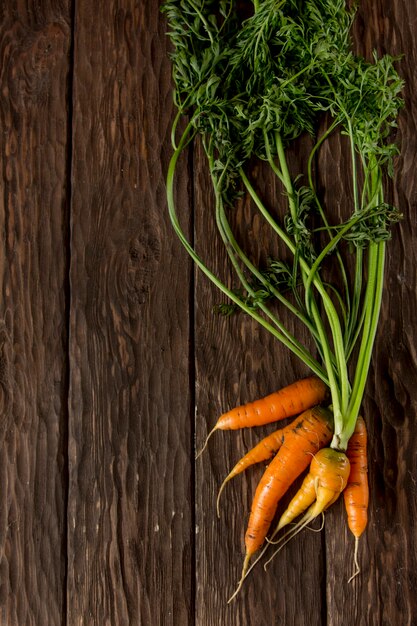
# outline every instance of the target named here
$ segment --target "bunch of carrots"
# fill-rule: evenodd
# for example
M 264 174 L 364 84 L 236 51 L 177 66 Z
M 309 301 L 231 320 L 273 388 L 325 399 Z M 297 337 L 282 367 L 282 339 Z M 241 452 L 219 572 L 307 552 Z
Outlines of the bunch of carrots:
M 217 512 L 220 516 L 220 497 L 227 482 L 253 465 L 272 459 L 261 478 L 254 496 L 245 538 L 246 551 L 240 583 L 231 599 L 238 593 L 249 570 L 250 559 L 263 547 L 281 499 L 298 477 L 309 467 L 309 471 L 305 477 L 299 489 L 280 518 L 266 545 L 254 563 L 262 557 L 269 544 L 278 543 L 282 545 L 326 510 L 343 493 L 349 528 L 355 538 L 355 571 L 350 580 L 360 572 L 357 558 L 358 542 L 367 525 L 369 496 L 367 470 L 367 434 L 364 420 L 360 415 L 345 454 L 328 446 L 333 436 L 333 416 L 330 410 L 320 405 L 327 399 L 328 389 L 321 380 L 313 376 L 298 381 L 266 397 L 228 411 L 221 416 L 208 436 L 200 454 L 204 449 L 211 435 L 217 430 L 231 430 L 259 426 L 297 416 L 295 420 L 264 438 L 234 466 L 221 485 L 217 500 Z M 279 541 L 273 541 L 277 533 L 301 515 L 301 520 Z
M 173 152 L 167 174 L 167 202 L 173 229 L 197 266 L 228 300 L 218 308 L 222 313 L 244 312 L 301 360 L 311 376 L 256 402 L 223 414 L 212 431 L 256 426 L 295 416 L 295 421 L 264 439 L 233 468 L 221 487 L 219 497 L 227 481 L 255 462 L 270 460 L 254 496 L 245 539 L 246 553 L 239 587 L 259 555 L 274 541 L 279 548 L 344 494 L 349 526 L 355 538 L 356 574 L 358 539 L 366 528 L 368 499 L 365 424 L 360 414 L 382 302 L 386 245 L 391 235 L 391 226 L 401 218 L 399 211 L 384 200 L 385 180 L 393 175 L 398 147 L 394 141 L 403 83 L 395 68 L 396 59 L 388 55 L 367 60 L 353 52 L 350 33 L 355 14 L 343 0 L 254 0 L 248 3 L 230 0 L 166 0 L 162 8 L 168 20 L 176 111 L 171 133 Z M 211 211 L 238 283 L 232 288 L 210 269 L 191 244 L 182 228 L 176 204 L 175 178 L 182 155 L 198 140 L 203 148 L 214 196 L 203 210 Z M 336 133 L 344 136 L 350 161 L 352 209 L 347 219 L 339 220 L 329 201 L 325 205 L 315 184 L 322 146 Z M 283 248 L 282 257 L 271 257 L 267 267 L 258 266 L 251 250 L 244 249 L 233 229 L 231 217 L 243 194 L 247 196 L 271 230 L 272 248 Z M 253 163 L 260 162 L 276 180 L 281 190 L 273 206 L 269 208 L 251 175 Z M 292 173 L 287 162 L 287 149 L 301 136 L 310 135 L 312 146 L 305 171 Z M 300 489 L 268 537 L 281 498 L 296 479 L 308 469 Z M 311 345 L 306 345 L 283 322 L 282 307 L 311 335 Z M 299 518 L 290 530 L 276 539 L 280 530 Z

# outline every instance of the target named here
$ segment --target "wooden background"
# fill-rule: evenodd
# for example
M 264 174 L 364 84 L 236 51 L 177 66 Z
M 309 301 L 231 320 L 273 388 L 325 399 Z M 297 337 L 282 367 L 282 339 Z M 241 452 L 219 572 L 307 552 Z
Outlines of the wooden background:
M 417 485 L 417 377 L 416 280 L 417 18 L 414 0 L 362 0 L 354 31 L 359 51 L 368 55 L 372 49 L 405 55 L 399 66 L 407 85 L 399 129 L 402 153 L 388 196 L 405 214 L 390 244 L 382 315 L 364 407 L 370 430 L 369 472 L 372 491 L 369 528 L 360 546 L 361 576 L 346 584 L 352 568 L 353 541 L 347 532 L 341 503 L 331 508 L 322 533 L 304 532 L 284 549 L 266 573 L 260 567 L 233 605 L 225 604 L 241 569 L 244 525 L 259 469 L 229 486 L 221 520 L 215 516 L 215 496 L 223 475 L 255 439 L 254 433 L 219 433 L 196 464 L 193 455 L 221 411 L 266 393 L 306 373 L 296 360 L 243 316 L 222 320 L 211 313 L 220 296 L 192 266 L 173 234 L 166 212 L 164 177 L 170 155 L 171 87 L 165 24 L 156 2 L 141 0 L 1 0 L 0 15 L 0 626 L 52 625 L 229 626 L 410 626 L 417 623 L 417 562 L 416 547 Z M 199 149 L 182 162 L 177 187 L 181 218 L 201 254 L 226 277 L 228 270 L 210 219 L 208 183 Z M 349 190 L 343 178 L 348 158 L 337 138 L 324 150 L 322 189 L 341 210 L 349 204 Z M 236 214 L 236 224 L 263 249 L 271 233 L 245 202 Z M 290 160 L 295 171 L 308 152 L 302 141 Z M 253 174 L 273 194 L 273 184 L 256 170 Z

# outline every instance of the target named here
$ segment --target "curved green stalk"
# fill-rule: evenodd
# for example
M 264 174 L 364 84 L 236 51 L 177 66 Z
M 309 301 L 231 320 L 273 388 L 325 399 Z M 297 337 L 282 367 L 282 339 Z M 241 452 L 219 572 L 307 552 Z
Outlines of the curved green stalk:
M 208 145 L 203 141 L 210 168 L 213 186 L 215 192 L 216 210 L 216 223 L 223 242 L 229 257 L 237 275 L 242 285 L 252 298 L 256 297 L 255 292 L 249 283 L 239 265 L 238 259 L 242 261 L 255 277 L 270 290 L 273 295 L 293 313 L 299 319 L 305 323 L 314 337 L 315 330 L 307 318 L 295 307 L 277 290 L 267 281 L 260 271 L 256 268 L 243 251 L 238 244 L 234 236 L 226 215 L 221 195 L 221 191 L 222 180 L 228 166 L 227 162 L 223 171 L 218 179 L 214 175 L 214 164 L 215 160 Z M 300 351 L 304 353 L 307 360 L 313 360 L 312 356 L 300 342 L 285 327 L 273 313 L 263 303 L 259 303 L 259 307 L 287 339 L 293 343 Z
M 337 301 L 338 305 L 340 309 L 343 320 L 343 324 L 346 328 L 347 322 L 347 318 L 348 316 L 345 304 L 341 295 L 335 286 L 330 283 L 324 282 L 323 284 L 325 288 L 332 292 Z
M 192 121 L 190 121 L 185 130 L 176 150 L 174 152 L 171 158 L 168 169 L 166 182 L 167 188 L 167 200 L 170 219 L 174 229 L 180 241 L 190 256 L 203 273 L 211 280 L 216 287 L 276 338 L 289 349 L 317 375 L 323 381 L 328 385 L 328 379 L 322 367 L 313 359 L 307 359 L 304 353 L 295 346 L 281 333 L 277 331 L 275 327 L 249 307 L 212 272 L 204 263 L 189 242 L 180 225 L 176 211 L 174 196 L 174 179 L 177 162 L 183 150 L 183 146 L 187 143 L 188 135 L 192 129 Z
M 276 164 L 272 155 L 269 139 L 267 131 L 265 129 L 264 133 L 264 137 L 266 152 L 267 159 L 269 164 L 271 168 L 283 185 L 284 183 L 284 178 L 282 173 L 276 165 Z
M 231 229 L 224 210 L 224 206 L 221 205 L 220 221 L 226 237 L 227 247 L 231 246 L 238 257 L 252 274 L 256 277 L 258 281 L 266 287 L 277 299 L 283 305 L 304 324 L 315 338 L 318 339 L 317 331 L 308 319 L 281 293 L 273 286 L 253 264 L 238 244 Z M 245 289 L 252 292 L 251 295 L 256 296 L 251 288 L 245 280 Z M 285 331 L 296 341 L 289 331 Z M 283 327 L 281 332 L 284 332 Z
M 219 188 L 221 181 L 213 181 L 215 191 L 216 207 L 216 223 L 223 242 L 231 262 L 240 281 L 245 290 L 254 298 L 256 297 L 255 292 L 247 280 L 239 265 L 238 259 L 245 259 L 248 267 L 261 282 L 263 278 L 262 275 L 250 262 L 238 246 L 225 215 L 224 208 Z M 259 303 L 259 307 L 262 311 L 280 331 L 300 352 L 304 354 L 306 361 L 310 362 L 314 360 L 312 356 L 300 342 L 292 335 L 272 312 L 263 303 Z
M 351 337 L 350 337 L 348 342 L 346 342 L 346 358 L 348 362 L 362 330 L 366 312 L 363 307 L 359 319 L 356 324 L 355 330 Z
M 303 273 L 303 279 L 305 290 L 305 298 L 308 313 L 313 308 L 317 308 L 311 288 L 312 283 L 320 294 L 329 323 L 333 341 L 333 346 L 336 359 L 339 385 L 337 389 L 337 400 L 333 397 L 333 393 L 336 393 L 336 387 L 332 393 L 332 401 L 334 406 L 340 403 L 342 415 L 347 408 L 350 388 L 347 366 L 344 349 L 343 335 L 339 317 L 331 299 L 317 274 L 317 266 L 312 279 L 309 285 L 307 277 L 311 270 L 301 255 L 299 259 L 301 269 Z M 276 138 L 277 152 L 284 180 L 284 184 L 288 194 L 290 213 L 295 224 L 297 220 L 297 212 L 291 178 L 286 161 L 282 140 L 280 135 L 276 132 Z M 316 323 L 319 317 L 314 315 Z
M 336 376 L 333 365 L 334 361 L 332 353 L 320 315 L 315 301 L 313 299 L 312 311 L 313 317 L 320 339 L 328 377 L 334 411 L 342 415 L 344 404 L 347 404 L 346 398 L 342 396 L 339 390 L 338 378 L 341 379 L 340 373 Z M 276 222 L 263 204 L 241 167 L 239 171 L 246 188 L 263 216 L 286 245 L 294 256 L 296 253 L 296 245 L 280 226 Z M 321 283 L 316 277 L 314 284 L 318 290 L 324 302 L 330 325 L 334 327 L 336 320 L 340 327 L 337 313 L 329 296 Z M 300 264 L 304 272 L 310 271 L 310 268 L 305 260 L 301 256 Z M 340 349 L 343 348 L 343 341 L 341 337 L 342 345 L 335 342 L 335 349 L 337 348 L 339 352 L 339 360 L 336 353 L 336 361 L 339 367 L 340 353 Z M 341 388 L 346 393 L 346 383 L 342 383 Z M 345 362 L 345 377 L 347 381 L 347 367 Z
M 230 259 L 234 267 L 240 281 L 242 285 L 251 297 L 255 298 L 256 294 L 244 275 L 235 256 L 234 252 L 240 250 L 232 234 L 228 224 L 225 220 L 224 210 L 222 206 L 221 198 L 219 196 L 216 201 L 216 222 Z M 263 303 L 259 303 L 259 307 L 263 312 L 279 330 L 300 352 L 304 354 L 305 362 L 313 362 L 314 358 L 308 351 L 285 327 L 273 313 Z M 258 272 L 254 271 L 254 275 L 256 275 L 258 279 L 262 281 L 262 275 Z M 272 292 L 279 293 L 272 286 L 268 285 Z M 247 258 L 248 263 L 248 267 L 255 269 Z M 246 257 L 243 254 L 238 254 L 238 258 Z M 300 314 L 296 308 L 297 317 L 300 318 Z
M 364 219 L 364 214 L 371 210 L 373 207 L 372 203 L 363 209 L 362 213 L 357 215 L 346 223 L 328 243 L 323 249 L 314 262 L 307 274 L 306 290 L 310 290 L 320 266 L 326 256 L 332 252 L 339 242 L 346 234 L 350 230 L 357 224 Z
M 307 164 L 307 175 L 310 188 L 312 192 L 321 218 L 330 237 L 332 237 L 332 233 L 333 227 L 330 226 L 324 211 L 322 205 L 317 196 L 313 181 L 312 166 L 315 155 L 323 144 L 337 127 L 340 123 L 339 120 L 334 120 L 333 122 L 320 137 L 313 147 L 310 153 Z M 337 263 L 338 261 L 341 276 L 345 293 L 347 313 L 349 318 L 351 305 L 349 287 L 346 270 L 339 249 L 336 252 Z
M 308 318 L 303 314 L 301 310 L 296 307 L 271 284 L 249 259 L 237 242 L 234 236 L 222 204 L 221 217 L 221 222 L 229 243 L 239 258 L 247 268 L 257 279 L 261 283 L 276 297 L 278 301 L 282 304 L 306 326 L 316 340 L 318 339 L 318 335 L 317 331 Z
M 264 132 L 264 139 L 265 143 L 267 160 L 271 168 L 284 187 L 286 181 L 288 185 L 288 177 L 286 180 L 280 169 L 278 168 L 272 155 L 268 134 L 265 130 Z M 319 336 L 318 329 L 311 325 L 312 332 L 317 349 L 324 362 L 324 355 Z M 299 310 L 303 310 L 303 305 L 301 299 L 298 294 L 296 289 L 296 285 L 293 285 L 293 292 L 298 304 Z M 298 255 L 296 250 L 294 257 L 294 274 L 296 273 L 295 269 L 298 264 Z M 331 358 L 332 363 L 334 363 L 334 356 L 332 353 Z M 306 319 L 309 319 L 305 316 Z
M 196 13 L 199 17 L 204 26 L 209 38 L 212 45 L 214 44 L 213 35 L 211 31 L 210 26 L 206 19 L 204 15 L 194 3 L 192 0 L 188 0 L 189 4 L 193 7 Z

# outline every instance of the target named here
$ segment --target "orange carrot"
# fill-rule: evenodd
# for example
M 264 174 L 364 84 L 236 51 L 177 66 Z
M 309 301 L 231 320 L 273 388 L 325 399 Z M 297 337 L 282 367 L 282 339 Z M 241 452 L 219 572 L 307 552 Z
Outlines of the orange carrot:
M 360 415 L 357 420 L 356 426 L 353 434 L 349 441 L 346 453 L 350 461 L 351 468 L 347 485 L 344 491 L 344 499 L 348 520 L 348 525 L 355 538 L 355 551 L 354 555 L 355 571 L 349 581 L 353 579 L 360 571 L 357 558 L 358 550 L 358 541 L 367 526 L 368 515 L 369 492 L 367 470 L 367 434 L 365 422 Z
M 294 416 L 324 401 L 328 393 L 326 384 L 314 375 L 295 382 L 265 397 L 241 406 L 234 408 L 220 416 L 214 427 L 209 433 L 203 446 L 197 457 L 203 452 L 211 435 L 217 430 L 233 430 L 247 427 L 260 426 Z
M 344 495 L 345 506 L 348 518 L 348 526 L 355 537 L 359 538 L 366 528 L 368 517 L 367 513 L 369 500 L 369 495 L 367 471 L 367 435 L 365 423 L 362 417 L 359 416 L 356 425 L 354 433 L 349 441 L 346 453 L 350 461 L 351 469 Z
M 291 424 L 285 428 L 282 428 L 275 431 L 261 440 L 258 444 L 239 460 L 226 477 L 219 488 L 217 499 L 217 513 L 220 518 L 220 512 L 219 505 L 221 495 L 228 481 L 244 471 L 250 466 L 270 459 L 279 449 L 282 443 L 285 431 L 289 428 L 293 426 L 293 424 Z
M 295 430 L 304 429 L 304 434 L 317 432 L 318 428 L 327 428 L 329 419 L 327 414 L 325 414 L 320 411 L 307 411 L 285 427 L 275 431 L 263 439 L 244 456 L 240 459 L 227 476 L 220 487 L 217 499 L 217 511 L 219 515 L 219 502 L 221 494 L 227 482 L 245 470 L 252 465 L 270 459 L 278 451 L 288 434 Z M 320 425 L 316 422 L 323 422 Z
M 327 394 L 327 386 L 318 378 L 313 376 L 299 380 L 284 388 L 263 398 L 231 410 L 223 414 L 216 424 L 215 429 L 228 430 L 264 425 L 272 422 L 281 420 L 298 414 L 322 402 Z

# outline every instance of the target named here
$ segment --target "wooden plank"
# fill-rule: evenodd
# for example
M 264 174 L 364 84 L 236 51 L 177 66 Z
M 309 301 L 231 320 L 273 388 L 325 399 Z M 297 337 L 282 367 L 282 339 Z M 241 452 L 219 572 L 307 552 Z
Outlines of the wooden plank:
M 361 573 L 349 586 L 346 581 L 353 569 L 353 540 L 346 526 L 342 504 L 329 513 L 326 524 L 328 623 L 334 626 L 349 624 L 356 626 L 402 624 L 410 626 L 417 621 L 416 576 L 417 569 L 416 528 L 416 499 L 417 459 L 415 451 L 417 404 L 415 385 L 417 366 L 415 346 L 416 271 L 417 263 L 415 241 L 417 230 L 415 199 L 417 190 L 415 173 L 417 108 L 414 96 L 417 87 L 415 69 L 417 44 L 413 25 L 414 14 L 409 1 L 392 2 L 362 3 L 355 27 L 357 46 L 363 54 L 369 55 L 374 48 L 394 54 L 406 53 L 398 68 L 407 81 L 406 107 L 401 115 L 399 137 L 403 152 L 396 165 L 397 174 L 394 183 L 389 185 L 387 200 L 400 208 L 405 219 L 394 228 L 392 241 L 388 245 L 386 280 L 381 317 L 363 409 L 369 430 L 369 472 L 371 499 L 369 525 L 359 549 Z M 330 197 L 345 197 L 331 172 L 347 170 L 347 166 L 340 166 L 340 142 L 334 141 L 324 154 L 326 174 L 323 181 Z
M 239 596 L 230 605 L 225 604 L 235 588 L 240 575 L 244 553 L 243 539 L 252 497 L 263 468 L 254 468 L 228 485 L 221 506 L 221 521 L 216 518 L 215 504 L 218 489 L 224 477 L 238 459 L 272 428 L 246 432 L 218 432 L 210 441 L 208 448 L 197 462 L 196 475 L 196 538 L 197 569 L 196 610 L 197 624 L 211 625 L 246 626 L 254 624 L 261 626 L 296 624 L 300 626 L 321 625 L 324 608 L 324 570 L 320 536 L 315 533 L 305 533 L 286 546 L 265 572 L 260 563 L 246 582 Z M 198 272 L 196 278 L 196 437 L 199 447 L 221 413 L 230 408 L 264 395 L 309 373 L 297 359 L 254 322 L 242 314 L 226 319 L 213 314 L 213 306 L 225 300 Z M 213 200 L 205 170 L 204 157 L 199 151 L 195 158 L 195 186 L 196 246 L 208 265 L 231 286 L 236 286 L 225 258 L 225 251 L 217 233 L 213 217 Z M 256 260 L 265 261 L 269 254 L 286 254 L 263 219 L 250 203 L 245 201 L 230 217 L 239 240 Z M 258 167 L 250 173 L 257 188 L 272 212 L 279 206 L 279 218 L 282 222 L 285 203 L 280 189 L 269 173 Z M 298 172 L 308 152 L 307 144 L 301 141 L 298 154 L 289 155 L 291 171 Z M 292 329 L 293 324 L 289 315 L 280 307 L 280 318 Z M 309 341 L 303 329 L 296 325 L 300 341 Z
M 0 231 L 1 235 L 0 254 L 0 470 L 1 474 L 0 535 L 0 623 L 10 626 L 31 625 L 61 625 L 65 616 L 67 428 L 66 398 L 68 383 L 68 371 L 66 358 L 68 295 L 67 282 L 68 260 L 67 154 L 68 146 L 68 110 L 67 91 L 70 68 L 70 2 L 41 3 L 4 1 L 0 8 Z
M 74 94 L 72 231 L 71 250 L 70 400 L 68 624 L 163 625 L 192 623 L 192 479 L 190 459 L 191 431 L 189 381 L 189 266 L 167 220 L 164 179 L 169 152 L 169 127 L 171 112 L 171 71 L 166 49 L 165 26 L 156 4 L 126 0 L 97 3 L 81 0 L 76 3 Z M 187 176 L 178 181 L 178 203 L 187 204 Z

